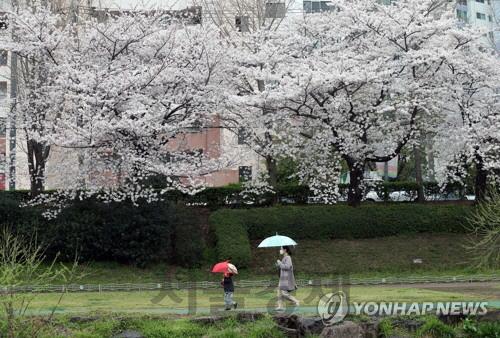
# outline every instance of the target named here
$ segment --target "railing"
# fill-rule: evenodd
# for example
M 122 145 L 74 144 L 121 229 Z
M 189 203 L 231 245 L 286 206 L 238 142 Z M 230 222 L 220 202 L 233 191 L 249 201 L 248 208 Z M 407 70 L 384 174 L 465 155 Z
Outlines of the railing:
M 58 285 L 22 285 L 10 287 L 0 286 L 0 293 L 25 293 L 29 292 L 36 293 L 69 292 L 102 292 L 125 291 L 143 291 L 168 290 L 213 289 L 220 288 L 220 282 L 216 281 L 199 281 L 197 282 L 169 282 L 147 283 L 80 284 Z M 493 282 L 500 281 L 500 275 L 483 275 L 463 276 L 459 275 L 457 276 L 424 276 L 400 278 L 396 277 L 374 278 L 365 279 L 355 278 L 319 279 L 297 279 L 297 287 L 334 286 L 384 285 L 411 284 L 459 283 L 488 282 Z M 247 280 L 235 281 L 236 286 L 242 288 L 268 288 L 277 286 L 277 279 L 275 280 Z

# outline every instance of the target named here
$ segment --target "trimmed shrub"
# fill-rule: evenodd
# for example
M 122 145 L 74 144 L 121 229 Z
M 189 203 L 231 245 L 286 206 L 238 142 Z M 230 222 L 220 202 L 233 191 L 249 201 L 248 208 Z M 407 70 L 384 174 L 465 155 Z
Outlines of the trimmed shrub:
M 61 259 L 72 261 L 77 254 L 80 261 L 111 260 L 124 263 L 130 263 L 140 266 L 159 261 L 189 266 L 200 264 L 203 259 L 203 238 L 196 213 L 197 209 L 183 207 L 164 202 L 142 203 L 135 207 L 130 201 L 106 203 L 99 202 L 93 199 L 75 202 L 64 210 L 55 220 L 47 220 L 41 216 L 41 209 L 18 206 L 23 196 L 19 194 L 0 194 L 0 212 L 2 216 L 2 223 L 11 227 L 18 233 L 25 236 L 36 236 L 37 240 L 47 248 L 46 252 L 48 259 L 59 254 Z
M 200 225 L 201 223 L 199 215 L 191 208 L 185 208 L 178 206 L 173 223 L 175 226 L 174 236 L 172 242 L 174 246 L 175 263 L 184 267 L 192 267 L 199 266 L 204 257 L 205 245 L 203 238 L 202 230 Z
M 410 204 L 372 204 L 354 208 L 344 205 L 324 206 L 293 206 L 266 208 L 223 210 L 215 212 L 211 217 L 213 225 L 225 224 L 225 230 L 231 232 L 231 223 L 236 227 L 244 226 L 247 230 L 250 239 L 261 239 L 277 233 L 287 235 L 295 239 L 327 239 L 374 238 L 409 233 L 432 232 L 451 232 L 461 233 L 465 232 L 466 217 L 472 207 L 461 205 L 432 205 Z
M 239 267 L 246 267 L 249 265 L 251 258 L 250 244 L 246 227 L 245 228 L 244 220 L 238 217 L 238 214 L 233 212 L 238 210 L 221 210 L 212 214 L 209 219 L 209 223 L 215 234 L 217 256 L 220 261 L 230 258 Z
M 47 227 L 38 233 L 48 241 L 50 251 L 54 254 L 59 251 L 62 259 L 72 259 L 76 252 L 82 260 L 112 260 L 125 263 L 131 263 L 144 267 L 147 263 L 163 260 L 171 260 L 173 252 L 171 239 L 175 228 L 171 218 L 177 210 L 166 203 L 145 203 L 136 208 L 131 202 L 110 203 L 106 204 L 90 200 L 76 202 L 62 212 L 56 220 L 48 222 Z

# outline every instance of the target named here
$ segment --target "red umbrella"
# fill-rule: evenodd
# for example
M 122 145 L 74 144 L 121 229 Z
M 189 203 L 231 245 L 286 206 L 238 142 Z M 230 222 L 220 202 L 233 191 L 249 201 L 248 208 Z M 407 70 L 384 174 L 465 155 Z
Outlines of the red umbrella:
M 227 273 L 238 274 L 237 268 L 232 264 L 227 261 L 223 261 L 225 262 L 222 262 L 215 264 L 212 270 L 213 273 L 222 273 L 226 274 Z
M 220 262 L 214 265 L 213 269 L 212 267 L 212 272 L 215 273 L 226 273 L 230 270 L 228 270 L 228 266 L 229 262 L 227 261 L 223 262 Z

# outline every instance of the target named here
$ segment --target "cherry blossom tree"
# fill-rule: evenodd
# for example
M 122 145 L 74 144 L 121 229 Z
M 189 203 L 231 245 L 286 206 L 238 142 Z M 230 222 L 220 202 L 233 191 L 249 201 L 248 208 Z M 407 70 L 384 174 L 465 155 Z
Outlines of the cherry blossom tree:
M 269 32 L 273 32 L 279 30 L 283 22 L 287 20 L 285 15 L 294 4 L 294 0 L 272 4 L 265 0 L 218 0 L 214 1 L 198 0 L 194 2 L 204 7 L 205 20 L 217 26 L 222 36 L 231 47 L 228 51 L 228 63 L 224 66 L 226 75 L 221 110 L 221 123 L 224 128 L 238 135 L 238 143 L 245 145 L 261 157 L 265 166 L 265 173 L 257 178 L 259 182 L 248 182 L 248 186 L 262 186 L 267 185 L 267 190 L 277 190 L 277 163 L 283 154 L 276 150 L 276 146 L 280 141 L 276 134 L 275 129 L 281 124 L 275 124 L 274 120 L 279 118 L 276 114 L 276 110 L 262 105 L 255 105 L 251 97 L 265 92 L 268 84 L 263 68 L 268 68 L 266 64 L 259 61 L 267 52 L 266 40 Z
M 262 95 L 254 95 L 254 99 L 261 105 L 266 104 L 288 114 L 296 128 L 294 135 L 303 135 L 320 145 L 334 150 L 348 166 L 350 179 L 348 194 L 349 205 L 357 206 L 363 197 L 363 175 L 368 162 L 385 162 L 397 156 L 405 146 L 410 146 L 416 143 L 422 130 L 434 129 L 452 93 L 447 83 L 457 75 L 452 66 L 457 59 L 462 59 L 469 42 L 456 38 L 461 34 L 456 22 L 453 8 L 446 1 L 436 0 L 413 1 L 402 0 L 386 6 L 375 0 L 336 1 L 336 9 L 330 12 L 305 17 L 303 21 L 291 25 L 271 39 L 273 54 L 282 60 L 278 63 L 264 62 L 267 77 L 276 84 Z
M 211 160 L 195 149 L 190 149 L 183 139 L 184 134 L 209 126 L 217 104 L 217 73 L 223 50 L 218 44 L 217 32 L 203 26 L 186 26 L 181 23 L 166 22 L 165 15 L 161 11 L 150 13 L 124 13 L 100 23 L 93 20 L 83 22 L 68 39 L 74 41 L 59 68 L 60 74 L 57 81 L 63 98 L 60 117 L 55 122 L 56 133 L 52 134 L 52 140 L 58 147 L 79 152 L 81 161 L 77 175 L 85 185 L 72 187 L 82 189 L 100 189 L 103 185 L 91 178 L 96 176 L 94 163 L 112 156 L 121 166 L 127 177 L 127 184 L 135 186 L 151 175 L 160 174 L 166 178 L 169 188 L 192 188 L 202 185 L 201 176 L 219 168 L 219 162 Z
M 500 177 L 500 150 L 499 146 L 500 138 L 498 131 L 500 127 L 500 59 L 485 39 L 484 32 L 475 32 L 468 29 L 464 29 L 461 36 L 456 34 L 457 40 L 469 45 L 462 59 L 457 59 L 451 69 L 457 74 L 449 84 L 453 89 L 448 105 L 445 110 L 446 114 L 438 129 L 437 138 L 435 148 L 438 155 L 438 178 L 443 184 L 450 181 L 459 182 L 463 184 L 469 173 L 473 173 L 475 197 L 477 202 L 483 200 L 487 193 L 488 184 L 497 184 Z
M 42 165 L 37 175 L 43 183 L 49 149 L 54 150 L 50 172 L 58 177 L 61 193 L 41 197 L 34 203 L 39 203 L 101 192 L 108 198 L 116 199 L 145 197 L 154 198 L 171 188 L 194 192 L 203 187 L 202 176 L 227 165 L 224 158 L 212 159 L 196 149 L 191 149 L 185 136 L 194 131 L 198 132 L 211 124 L 218 102 L 219 64 L 224 54 L 217 31 L 209 26 L 187 25 L 163 11 L 125 12 L 102 21 L 92 18 L 83 18 L 67 24 L 48 11 L 31 13 L 20 12 L 15 18 L 23 38 L 13 42 L 11 47 L 21 55 L 25 54 L 46 70 L 37 72 L 45 77 L 44 86 L 22 87 L 26 94 L 18 107 L 26 109 L 24 127 L 31 132 L 33 142 L 42 145 Z M 158 192 L 145 185 L 148 177 L 159 175 L 165 178 L 165 190 Z
M 16 57 L 17 63 L 11 72 L 16 72 L 17 82 L 17 95 L 14 108 L 17 118 L 17 129 L 25 143 L 25 150 L 27 155 L 31 194 L 35 196 L 39 194 L 44 190 L 46 165 L 51 149 L 51 145 L 46 135 L 51 132 L 52 125 L 51 121 L 57 114 L 57 102 L 61 100 L 54 92 L 57 66 L 65 49 L 64 38 L 69 32 L 65 23 L 66 19 L 65 15 L 56 8 L 50 8 L 47 3 L 34 1 L 27 6 L 20 7 L 13 4 L 12 11 L 8 13 L 10 34 L 1 35 L 2 42 Z

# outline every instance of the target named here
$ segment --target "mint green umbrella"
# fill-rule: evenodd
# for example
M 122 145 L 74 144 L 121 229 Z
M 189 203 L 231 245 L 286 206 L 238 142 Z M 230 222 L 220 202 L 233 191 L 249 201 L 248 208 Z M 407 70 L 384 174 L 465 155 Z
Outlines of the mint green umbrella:
M 277 234 L 274 236 L 272 236 L 265 239 L 258 245 L 259 248 L 274 247 L 290 246 L 297 245 L 297 243 L 292 239 L 286 236 L 282 236 Z

